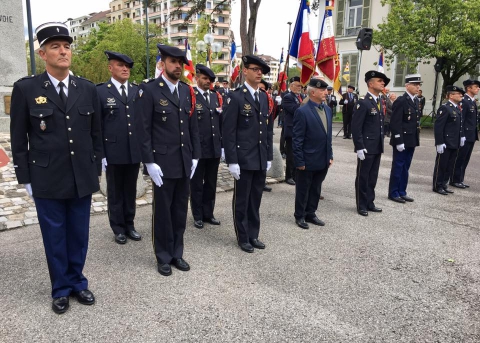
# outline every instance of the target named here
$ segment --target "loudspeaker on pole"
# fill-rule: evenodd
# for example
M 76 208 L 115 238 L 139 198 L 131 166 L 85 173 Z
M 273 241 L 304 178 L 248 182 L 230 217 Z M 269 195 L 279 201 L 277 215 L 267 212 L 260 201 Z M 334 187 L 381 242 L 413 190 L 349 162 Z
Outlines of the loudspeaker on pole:
M 362 28 L 359 32 L 356 42 L 357 49 L 360 50 L 370 50 L 372 42 L 373 34 L 373 29 L 369 28 Z

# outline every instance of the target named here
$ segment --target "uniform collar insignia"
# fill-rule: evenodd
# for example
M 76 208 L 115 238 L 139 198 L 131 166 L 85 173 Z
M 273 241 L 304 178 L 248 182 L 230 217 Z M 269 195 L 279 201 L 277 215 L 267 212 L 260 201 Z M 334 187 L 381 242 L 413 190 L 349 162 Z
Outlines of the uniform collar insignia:
M 50 81 L 44 81 L 44 88 L 46 88 L 50 85 L 51 85 Z
M 75 80 L 71 80 L 70 84 L 71 83 L 74 87 L 77 87 Z

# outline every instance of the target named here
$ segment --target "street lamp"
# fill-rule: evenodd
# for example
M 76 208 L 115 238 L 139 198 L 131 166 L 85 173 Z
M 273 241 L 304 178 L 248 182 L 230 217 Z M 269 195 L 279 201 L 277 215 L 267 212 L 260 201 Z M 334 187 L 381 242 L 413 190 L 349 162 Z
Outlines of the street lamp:
M 201 40 L 197 41 L 196 45 L 197 51 L 200 55 L 206 57 L 207 59 L 207 64 L 208 68 L 212 57 L 212 51 L 214 54 L 214 59 L 216 59 L 221 51 L 222 50 L 222 46 L 220 43 L 216 42 L 214 44 L 214 37 L 212 34 L 208 33 L 203 36 L 203 41 Z

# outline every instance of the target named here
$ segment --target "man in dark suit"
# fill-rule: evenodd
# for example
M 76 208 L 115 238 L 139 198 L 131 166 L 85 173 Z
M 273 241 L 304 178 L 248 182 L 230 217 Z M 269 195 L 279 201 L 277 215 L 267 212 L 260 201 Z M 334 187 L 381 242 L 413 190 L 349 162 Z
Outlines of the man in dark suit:
M 160 64 L 164 72 L 156 79 L 140 85 L 135 100 L 136 127 L 139 137 L 142 160 L 154 184 L 153 218 L 152 240 L 160 274 L 166 276 L 172 275 L 171 264 L 181 271 L 188 271 L 191 266 L 183 259 L 184 245 L 184 236 L 188 206 L 189 185 L 201 154 L 197 117 L 194 113 L 195 109 L 195 96 L 193 88 L 185 83 L 179 81 L 183 71 L 183 65 L 189 63 L 184 52 L 177 48 L 158 44 L 158 48 L 162 57 Z
M 339 103 L 342 107 L 343 123 L 344 136 L 342 137 L 345 139 L 351 139 L 352 130 L 351 125 L 352 127 L 352 117 L 356 102 L 358 101 L 357 95 L 353 93 L 355 91 L 355 87 L 351 85 L 348 85 L 347 92 L 343 94 L 342 98 Z
M 413 202 L 413 198 L 408 196 L 406 190 L 408 183 L 409 171 L 414 153 L 416 147 L 420 145 L 419 137 L 420 133 L 420 119 L 419 100 L 415 97 L 422 82 L 420 73 L 405 76 L 405 84 L 406 92 L 401 96 L 396 99 L 392 106 L 392 111 L 390 121 L 390 127 L 391 135 L 390 144 L 393 148 L 392 164 L 389 185 L 388 199 L 398 203 Z
M 321 193 L 321 185 L 333 161 L 332 136 L 332 114 L 330 108 L 322 103 L 326 100 L 326 93 L 327 83 L 322 80 L 312 78 L 309 83 L 307 90 L 309 99 L 307 103 L 296 111 L 293 123 L 293 151 L 297 170 L 296 177 L 295 208 L 295 215 L 296 224 L 303 229 L 309 229 L 307 222 L 321 226 L 326 224 L 316 216 L 316 212 Z
M 381 213 L 382 209 L 375 206 L 374 202 L 375 198 L 375 188 L 377 181 L 381 155 L 384 151 L 384 142 L 383 123 L 384 111 L 383 106 L 380 100 L 380 93 L 389 82 L 391 80 L 386 75 L 377 71 L 368 71 L 365 75 L 365 81 L 367 85 L 368 91 L 364 99 L 359 101 L 356 105 L 353 113 L 352 124 L 352 133 L 355 152 L 357 153 L 357 170 L 355 184 L 357 212 L 363 216 L 368 216 L 368 211 Z
M 328 85 L 327 90 L 326 102 L 332 113 L 332 117 L 334 117 L 336 113 L 336 107 L 338 103 L 335 95 L 333 92 L 333 87 L 329 86 Z
M 420 89 L 419 88 L 417 95 L 417 97 L 419 101 L 419 106 L 420 116 L 423 116 L 424 106 L 425 108 L 426 99 L 423 95 L 423 91 Z
M 465 91 L 460 87 L 450 85 L 446 87 L 448 101 L 440 107 L 437 112 L 437 117 L 434 124 L 434 134 L 437 153 L 434 170 L 433 179 L 433 191 L 440 194 L 445 195 L 453 193 L 453 191 L 449 190 L 447 184 L 453 172 L 456 158 L 457 160 L 458 149 L 464 146 L 465 142 L 464 130 L 462 112 L 459 106 L 461 104 Z
M 231 90 L 229 88 L 229 82 L 225 80 L 223 81 L 222 82 L 222 87 L 218 89 L 218 91 L 222 97 L 223 101 L 224 102 L 225 102 L 227 97 Z
M 465 94 L 461 103 L 463 124 L 465 139 L 465 144 L 459 149 L 453 172 L 450 179 L 450 185 L 454 186 L 454 187 L 463 189 L 469 187 L 464 181 L 465 171 L 467 167 L 476 141 L 479 141 L 478 132 L 478 125 L 479 123 L 478 110 L 475 98 L 479 91 L 480 81 L 468 79 L 464 81 L 463 84 L 465 88 Z
M 114 234 L 115 241 L 119 244 L 126 244 L 127 236 L 131 239 L 137 241 L 141 240 L 141 235 L 135 230 L 134 223 L 136 204 L 136 188 L 141 156 L 134 127 L 134 97 L 138 87 L 128 82 L 130 70 L 135 63 L 127 56 L 113 51 L 104 51 L 109 61 L 108 68 L 112 78 L 104 83 L 97 85 L 97 90 L 101 104 L 102 112 L 102 124 L 104 149 L 106 157 L 102 160 L 102 169 L 106 172 L 107 186 L 108 213 L 110 226 Z
M 69 309 L 69 295 L 74 296 L 81 304 L 92 305 L 95 301 L 93 293 L 88 290 L 88 281 L 82 273 L 88 248 L 89 223 L 92 192 L 99 191 L 99 179 L 103 154 L 101 131 L 101 113 L 95 85 L 87 80 L 69 75 L 71 56 L 70 43 L 73 41 L 65 24 L 59 23 L 47 23 L 37 27 L 36 34 L 40 46 L 39 55 L 46 63 L 46 72 L 40 75 L 24 78 L 15 83 L 12 95 L 10 132 L 13 161 L 18 183 L 24 184 L 29 195 L 33 197 L 42 234 L 52 288 L 52 310 L 59 315 Z
M 294 113 L 300 106 L 303 100 L 302 94 L 302 86 L 300 82 L 300 77 L 296 76 L 290 79 L 289 91 L 283 97 L 282 102 L 282 106 L 285 113 L 284 124 L 285 151 L 286 155 L 286 163 L 285 182 L 291 185 L 295 185 L 295 168 L 294 157 L 292 148 L 293 124 Z
M 197 115 L 200 141 L 201 145 L 201 155 L 195 173 L 190 181 L 191 193 L 190 197 L 192 214 L 194 218 L 194 226 L 200 229 L 204 227 L 204 221 L 213 225 L 221 225 L 214 215 L 218 169 L 222 153 L 221 130 L 221 115 L 222 109 L 221 102 L 221 96 L 219 92 L 210 91 L 210 87 L 216 77 L 212 70 L 201 64 L 197 64 L 195 77 L 197 85 L 195 92 L 196 102 L 194 115 Z
M 268 99 L 266 94 L 258 89 L 263 75 L 270 72 L 270 67 L 259 57 L 252 55 L 242 56 L 244 67 L 243 72 L 245 79 L 244 85 L 231 93 L 227 100 L 223 121 L 223 131 L 222 135 L 226 159 L 231 175 L 235 178 L 233 198 L 233 218 L 238 244 L 243 251 L 253 253 L 255 248 L 264 250 L 265 246 L 259 239 L 260 221 L 259 210 L 267 172 L 270 168 L 273 157 L 273 124 L 269 119 Z

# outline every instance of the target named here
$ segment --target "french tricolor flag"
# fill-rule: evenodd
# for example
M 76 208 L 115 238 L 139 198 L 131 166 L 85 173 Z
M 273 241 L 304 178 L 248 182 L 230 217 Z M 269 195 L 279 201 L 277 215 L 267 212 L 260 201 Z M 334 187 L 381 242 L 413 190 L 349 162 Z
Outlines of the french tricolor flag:
M 334 1 L 326 0 L 325 14 L 321 29 L 319 42 L 317 50 L 316 61 L 319 68 L 325 76 L 331 80 L 335 80 L 335 58 L 337 54 L 335 44 L 335 40 L 333 28 L 332 11 L 333 11 Z
M 382 73 L 384 73 L 384 55 L 383 48 L 380 53 L 378 64 L 378 71 Z

